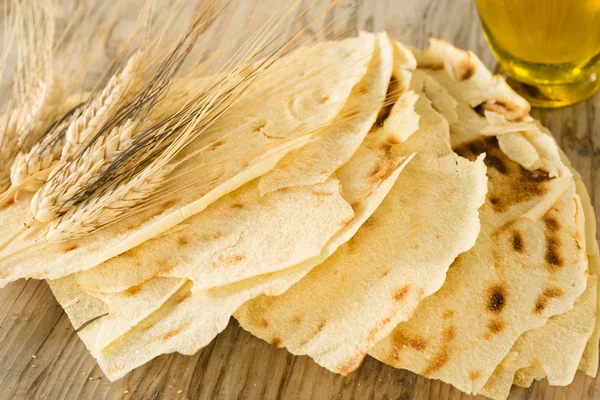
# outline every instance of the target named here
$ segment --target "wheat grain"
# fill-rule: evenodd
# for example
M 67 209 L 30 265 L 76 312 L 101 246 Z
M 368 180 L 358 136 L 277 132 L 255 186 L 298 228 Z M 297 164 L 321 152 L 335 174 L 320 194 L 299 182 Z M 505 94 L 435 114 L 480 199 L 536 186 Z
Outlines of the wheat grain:
M 137 52 L 128 61 L 121 73 L 113 75 L 98 96 L 90 99 L 83 107 L 79 106 L 59 121 L 33 146 L 29 152 L 19 152 L 11 168 L 11 187 L 32 191 L 36 191 L 46 180 L 52 172 L 52 168 L 60 169 L 64 162 L 70 158 L 87 140 L 118 103 L 129 91 L 135 76 L 135 71 L 141 58 Z M 31 179 L 35 174 L 35 180 Z
M 16 137 L 15 133 L 16 129 L 16 123 L 12 113 L 9 112 L 0 117 L 0 192 L 2 192 L 10 186 L 10 169 L 11 163 L 14 158 L 16 143 Z
M 165 177 L 172 172 L 174 166 L 163 166 L 159 168 L 149 167 L 140 173 L 128 182 L 119 185 L 106 193 L 88 198 L 85 202 L 71 208 L 61 217 L 52 222 L 46 235 L 47 240 L 58 241 L 90 233 L 107 225 L 119 219 L 122 215 L 134 212 L 141 201 L 152 196 L 165 181 Z
M 124 99 L 126 95 L 132 91 L 131 89 L 141 60 L 141 53 L 137 52 L 129 58 L 128 62 L 120 73 L 113 75 L 98 96 L 89 101 L 83 113 L 68 127 L 65 140 L 60 159 L 65 161 L 72 157 L 88 140 L 95 131 L 110 114 L 117 104 Z
M 0 137 L 0 193 L 10 187 L 10 169 L 19 152 L 26 152 L 37 142 L 51 123 L 56 117 L 57 107 L 62 90 L 59 81 L 54 77 L 45 82 L 40 80 L 36 88 L 25 100 L 25 104 L 20 109 L 7 113 L 3 118 L 0 127 L 3 131 Z
M 11 168 L 11 187 L 29 191 L 36 191 L 45 181 L 50 173 L 52 168 L 58 163 L 65 140 L 65 131 L 70 124 L 81 115 L 81 105 L 79 105 L 69 111 L 49 129 L 47 133 L 34 145 L 28 153 L 20 152 L 15 159 Z
M 28 150 L 36 143 L 47 129 L 56 119 L 59 106 L 63 92 L 61 80 L 55 75 L 51 75 L 45 80 L 40 80 L 28 100 L 24 115 L 22 115 L 17 125 L 17 144 L 18 148 Z
M 138 124 L 132 120 L 128 120 L 123 125 L 113 128 L 109 134 L 101 137 L 90 145 L 82 154 L 64 167 L 52 171 L 48 181 L 36 193 L 31 201 L 31 210 L 35 219 L 41 222 L 50 222 L 73 205 L 73 197 L 87 186 L 93 184 L 98 178 L 122 151 L 126 150 L 131 144 Z

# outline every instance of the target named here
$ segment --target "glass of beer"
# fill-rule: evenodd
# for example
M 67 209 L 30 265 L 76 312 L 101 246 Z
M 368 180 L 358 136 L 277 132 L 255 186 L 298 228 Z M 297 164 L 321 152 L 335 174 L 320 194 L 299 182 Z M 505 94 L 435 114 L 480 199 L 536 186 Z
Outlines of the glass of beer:
M 512 87 L 535 106 L 544 107 L 561 107 L 581 101 L 590 97 L 600 88 L 600 0 L 475 0 L 483 27 L 486 39 Z

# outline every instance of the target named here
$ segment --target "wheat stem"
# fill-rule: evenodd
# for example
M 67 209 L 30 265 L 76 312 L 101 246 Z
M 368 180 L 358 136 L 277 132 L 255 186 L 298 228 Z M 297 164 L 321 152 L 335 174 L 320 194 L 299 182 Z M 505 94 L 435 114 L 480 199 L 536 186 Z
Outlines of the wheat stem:
M 117 121 L 128 114 L 130 118 L 112 127 L 107 134 L 101 132 L 107 128 L 103 122 L 100 131 L 96 133 L 89 143 L 84 146 L 84 150 L 63 167 L 52 171 L 49 180 L 36 193 L 31 202 L 31 210 L 35 220 L 44 223 L 49 222 L 68 212 L 74 206 L 90 195 L 88 188 L 94 185 L 110 165 L 125 151 L 133 144 L 135 134 L 140 133 L 138 119 L 143 118 L 156 103 L 158 98 L 165 92 L 168 86 L 192 48 L 203 28 L 200 22 L 207 16 L 202 16 L 195 19 L 186 33 L 178 42 L 160 65 L 150 83 L 118 111 Z M 138 62 L 132 62 L 130 70 Z M 75 197 L 81 195 L 79 199 Z
M 219 11 L 211 5 L 203 17 L 195 18 L 187 33 L 161 65 L 149 85 L 116 111 L 108 123 L 104 118 L 90 131 L 74 126 L 70 129 L 62 157 L 66 164 L 53 170 L 48 181 L 35 195 L 31 203 L 31 210 L 36 223 L 50 223 L 45 239 L 55 241 L 92 232 L 145 207 L 143 203 L 158 192 L 177 163 L 169 163 L 186 145 L 203 133 L 256 81 L 257 76 L 266 70 L 298 40 L 318 18 L 312 19 L 294 34 L 291 39 L 273 50 L 269 49 L 280 36 L 278 32 L 293 9 L 281 11 L 282 16 L 266 23 L 255 36 L 218 71 L 226 71 L 225 76 L 195 96 L 177 111 L 165 116 L 161 122 L 145 130 L 140 130 L 140 122 L 154 106 L 191 50 L 186 40 L 194 43 L 213 18 L 211 12 Z M 252 60 L 268 49 L 268 55 L 248 75 L 239 80 L 238 75 L 251 64 Z M 108 93 L 102 92 L 99 103 L 108 102 Z M 111 79 L 107 87 L 118 87 L 117 79 Z M 105 174 L 110 168 L 115 168 L 113 175 Z M 294 8 L 300 1 L 295 0 Z
M 29 228 L 28 227 L 25 223 L 24 225 L 11 235 L 5 242 L 1 243 L 0 244 L 0 252 L 2 251 L 7 247 L 18 237 Z
M 47 169 L 39 172 L 31 176 L 20 185 L 18 186 L 10 186 L 4 193 L 0 194 L 0 207 L 4 206 L 7 203 L 18 195 L 19 191 L 28 185 L 34 185 L 42 181 L 46 180 L 50 171 L 51 170 Z

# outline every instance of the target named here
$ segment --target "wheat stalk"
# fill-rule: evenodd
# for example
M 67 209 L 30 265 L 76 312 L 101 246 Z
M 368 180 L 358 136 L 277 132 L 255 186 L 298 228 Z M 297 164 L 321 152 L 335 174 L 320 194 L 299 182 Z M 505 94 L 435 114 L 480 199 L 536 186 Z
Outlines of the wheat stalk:
M 273 36 L 281 25 L 281 19 L 266 27 L 243 51 L 232 58 L 225 70 L 225 78 L 209 86 L 208 92 L 199 93 L 177 111 L 167 116 L 153 129 L 141 131 L 131 115 L 136 113 L 123 113 L 129 120 L 114 121 L 110 133 L 103 133 L 107 128 L 100 129 L 90 143 L 61 169 L 51 175 L 49 180 L 34 196 L 31 207 L 33 218 L 23 229 L 36 221 L 50 224 L 46 239 L 57 240 L 92 232 L 144 207 L 140 204 L 154 195 L 175 166 L 169 163 L 177 153 L 216 121 L 254 81 L 259 73 L 265 70 L 287 50 L 289 42 L 276 48 L 248 75 L 238 83 L 236 76 L 251 65 L 251 60 L 272 44 L 268 38 Z M 151 85 L 139 93 L 142 97 L 159 92 L 174 75 L 181 64 L 172 62 L 157 75 L 158 85 Z M 181 54 L 181 60 L 186 57 L 191 47 L 182 50 L 184 41 L 191 36 L 194 43 L 202 29 L 197 29 L 202 19 L 197 19 L 192 23 L 196 28 L 191 29 L 178 45 L 174 54 Z M 103 177 L 104 171 L 124 161 L 125 170 L 116 169 L 114 177 Z M 296 40 L 307 28 L 306 24 L 291 40 Z M 125 162 L 129 156 L 135 157 L 133 164 Z M 134 100 L 128 102 L 129 106 L 140 100 L 138 95 Z M 150 109 L 157 101 L 151 100 Z M 152 155 L 147 157 L 143 153 L 147 151 Z M 210 16 L 203 23 L 211 22 Z M 136 138 L 140 131 L 145 134 Z M 177 58 L 172 54 L 170 58 Z
M 73 193 L 74 197 L 70 203 L 80 202 L 97 191 L 104 192 L 106 187 L 95 182 L 106 182 L 110 185 L 121 183 L 122 179 L 112 180 L 115 174 L 122 176 L 125 169 L 128 177 L 142 166 L 150 162 L 172 142 L 174 136 L 191 121 L 184 118 L 190 113 L 189 102 L 181 107 L 177 106 L 174 111 L 167 112 L 166 115 L 155 115 L 151 113 L 167 91 L 180 68 L 203 32 L 208 28 L 221 11 L 218 6 L 220 0 L 211 0 L 204 10 L 193 18 L 186 32 L 175 44 L 160 64 L 156 72 L 149 80 L 149 84 L 137 93 L 135 97 L 123 105 L 115 117 L 116 121 L 124 115 L 128 115 L 131 120 L 144 120 L 147 116 L 150 121 L 157 117 L 162 118 L 158 123 L 151 124 L 145 129 L 136 129 L 135 134 L 127 141 L 127 145 L 120 146 L 118 151 L 114 151 L 105 166 L 95 171 L 100 175 Z M 103 135 L 97 134 L 95 140 Z
M 62 93 L 62 82 L 53 74 L 51 61 L 53 49 L 52 42 L 55 31 L 54 21 L 45 1 L 38 6 L 24 0 L 15 0 L 13 13 L 14 35 L 17 45 L 17 68 L 14 75 L 13 90 L 7 114 L 0 129 L 0 190 L 3 191 L 10 186 L 9 180 L 10 168 L 15 158 L 20 151 L 25 152 L 35 143 L 54 120 L 58 103 Z
M 54 220 L 46 236 L 47 240 L 60 240 L 82 234 L 89 233 L 125 216 L 136 212 L 141 202 L 151 199 L 159 190 L 165 179 L 178 164 L 168 164 L 176 154 L 210 126 L 228 109 L 251 84 L 258 74 L 268 68 L 272 61 L 260 64 L 241 81 L 236 81 L 239 72 L 247 68 L 257 49 L 261 50 L 269 35 L 265 35 L 262 40 L 258 39 L 246 48 L 238 61 L 223 79 L 219 80 L 206 91 L 202 91 L 180 110 L 165 120 L 167 124 L 154 131 L 150 136 L 151 142 L 146 148 L 144 144 L 131 147 L 129 152 L 120 156 L 128 159 L 139 154 L 141 148 L 152 154 L 158 153 L 157 159 L 130 180 L 116 178 L 106 180 L 105 186 L 96 187 L 96 193 L 107 193 L 103 195 L 89 195 L 65 212 L 56 220 L 57 213 L 51 213 L 47 219 L 43 212 L 36 219 L 41 220 L 45 219 Z M 133 162 L 133 164 L 146 162 L 151 158 L 147 157 Z M 132 171 L 131 163 L 127 163 L 126 171 Z M 274 54 L 282 51 L 286 47 L 280 47 Z M 117 189 L 106 189 L 115 186 Z
M 124 150 L 130 149 L 135 140 L 134 133 L 138 127 L 130 120 L 120 128 L 114 128 L 110 135 L 95 142 L 79 157 L 77 162 L 73 162 L 67 172 L 60 171 L 38 191 L 32 200 L 31 207 L 35 220 L 42 222 L 52 222 L 45 238 L 51 240 L 59 240 L 92 232 L 113 222 L 125 214 L 133 213 L 142 201 L 151 197 L 164 182 L 167 177 L 179 163 L 167 164 L 188 142 L 190 133 L 196 130 L 198 125 L 202 120 L 195 112 L 187 111 L 196 116 L 192 119 L 174 118 L 181 113 L 178 109 L 171 117 L 154 127 L 158 146 L 168 141 L 163 153 L 130 180 L 111 180 L 91 194 L 79 201 L 77 194 L 94 184 L 105 170 L 117 160 Z M 225 88 L 218 88 L 214 94 L 215 98 L 220 96 Z M 212 96 L 202 96 L 203 101 L 207 102 Z M 225 100 L 232 95 L 226 91 Z M 55 180 L 58 185 L 51 185 Z M 65 175 L 58 178 L 58 174 Z
M 110 114 L 112 110 L 128 93 L 135 78 L 135 73 L 140 60 L 139 52 L 131 56 L 121 73 L 112 76 L 104 88 L 97 96 L 93 96 L 85 105 L 81 105 L 70 111 L 47 132 L 31 149 L 28 153 L 20 152 L 17 156 L 11 168 L 11 184 L 14 189 L 22 189 L 30 191 L 36 191 L 51 173 L 51 168 L 58 168 L 78 150 Z M 35 181 L 31 178 L 35 176 Z
M 196 17 L 186 33 L 166 56 L 147 86 L 141 90 L 130 100 L 126 102 L 114 113 L 119 114 L 112 122 L 102 121 L 94 135 L 77 155 L 63 166 L 52 171 L 47 182 L 38 190 L 32 199 L 30 205 L 34 221 L 48 223 L 64 214 L 79 201 L 78 194 L 89 196 L 87 189 L 95 184 L 114 161 L 133 144 L 136 134 L 148 132 L 140 130 L 138 121 L 143 119 L 165 91 L 190 51 L 202 30 L 202 17 Z M 85 132 L 74 129 L 70 131 L 71 140 L 81 142 Z M 130 68 L 125 68 L 127 76 L 131 75 L 138 61 L 139 55 L 131 59 Z M 104 99 L 108 101 L 110 89 Z M 114 88 L 120 83 L 116 78 Z M 167 123 L 174 123 L 171 119 Z
M 19 106 L 16 130 L 16 151 L 28 151 L 55 120 L 57 116 L 57 111 L 63 92 L 63 82 L 55 72 L 53 68 L 53 59 L 55 51 L 55 45 L 56 23 L 51 5 L 48 1 L 36 2 L 29 0 L 16 0 L 15 9 L 17 24 L 17 68 L 15 80 L 15 90 L 14 99 Z

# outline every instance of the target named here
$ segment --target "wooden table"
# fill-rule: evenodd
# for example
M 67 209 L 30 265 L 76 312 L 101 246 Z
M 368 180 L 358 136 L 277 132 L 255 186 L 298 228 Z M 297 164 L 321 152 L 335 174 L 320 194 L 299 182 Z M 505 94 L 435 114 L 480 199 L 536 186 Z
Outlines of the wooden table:
M 190 357 L 177 354 L 163 355 L 112 384 L 107 380 L 74 331 L 65 315 L 54 299 L 46 283 L 37 281 L 20 281 L 0 290 L 0 399 L 22 398 L 49 399 L 218 399 L 244 398 L 249 399 L 462 399 L 471 398 L 448 385 L 386 366 L 368 357 L 356 372 L 347 377 L 338 376 L 318 366 L 307 357 L 295 357 L 283 349 L 277 349 L 241 330 L 235 321 L 205 349 Z M 411 45 L 424 47 L 431 36 L 443 38 L 461 47 L 475 51 L 490 68 L 494 69 L 496 64 L 484 41 L 473 0 L 366 0 L 345 16 L 346 27 L 377 31 L 386 29 L 395 37 Z M 533 114 L 550 128 L 577 169 L 581 172 L 597 210 L 600 210 L 600 174 L 594 174 L 600 167 L 600 94 L 585 103 L 559 110 L 535 110 Z M 544 382 L 538 382 L 527 390 L 514 387 L 510 399 L 600 399 L 600 379 L 590 379 L 579 372 L 574 382 L 567 388 L 551 388 Z M 243 9 L 237 10 L 233 22 L 246 18 L 254 3 L 264 2 L 243 0 Z

